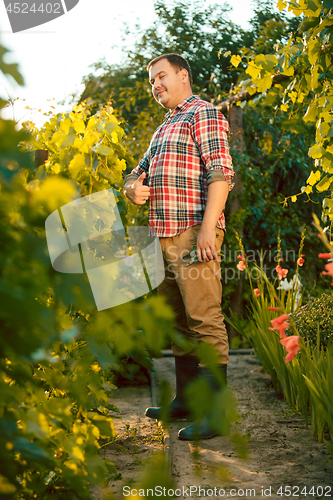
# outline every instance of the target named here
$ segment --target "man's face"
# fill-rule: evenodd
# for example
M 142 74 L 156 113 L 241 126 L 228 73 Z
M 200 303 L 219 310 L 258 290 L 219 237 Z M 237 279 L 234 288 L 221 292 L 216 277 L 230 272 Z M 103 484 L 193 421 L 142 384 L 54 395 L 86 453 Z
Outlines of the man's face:
M 161 59 L 154 64 L 149 70 L 149 80 L 152 86 L 152 93 L 157 102 L 167 109 L 173 109 L 182 101 L 192 93 L 187 89 L 189 88 L 187 71 L 183 69 L 179 70 L 171 65 L 167 59 Z

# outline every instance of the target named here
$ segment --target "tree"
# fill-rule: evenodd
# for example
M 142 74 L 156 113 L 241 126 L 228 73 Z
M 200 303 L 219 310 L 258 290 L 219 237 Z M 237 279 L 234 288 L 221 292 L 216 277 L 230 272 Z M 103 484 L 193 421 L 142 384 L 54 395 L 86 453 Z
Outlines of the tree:
M 333 107 L 332 62 L 333 51 L 332 16 L 332 4 L 330 0 L 307 0 L 287 1 L 279 0 L 278 5 L 280 10 L 287 8 L 299 18 L 299 25 L 296 33 L 292 33 L 286 43 L 274 46 L 274 50 L 270 54 L 241 51 L 237 58 L 232 59 L 232 63 L 237 66 L 241 60 L 245 59 L 246 63 L 245 71 L 252 79 L 241 82 L 240 87 L 250 89 L 253 84 L 262 92 L 266 92 L 266 101 L 269 106 L 278 106 L 283 112 L 287 114 L 286 119 L 295 124 L 304 122 L 315 126 L 311 147 L 307 150 L 309 157 L 315 160 L 314 165 L 315 169 L 311 172 L 301 190 L 308 198 L 312 197 L 315 188 L 320 193 L 325 193 L 322 203 L 322 219 L 329 222 L 332 230 L 333 212 L 333 169 L 332 114 Z M 271 90 L 272 82 L 272 76 L 278 74 L 286 75 L 290 79 L 279 87 Z M 290 198 L 292 202 L 296 201 L 297 195 L 293 193 L 285 199 Z M 282 102 L 278 101 L 282 95 Z

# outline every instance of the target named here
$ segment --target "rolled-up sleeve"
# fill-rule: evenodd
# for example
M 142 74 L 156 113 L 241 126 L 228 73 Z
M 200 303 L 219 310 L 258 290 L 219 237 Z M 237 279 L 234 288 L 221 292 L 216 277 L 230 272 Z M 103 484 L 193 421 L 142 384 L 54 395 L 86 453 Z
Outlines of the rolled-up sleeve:
M 207 171 L 207 184 L 220 180 L 228 182 L 230 191 L 234 186 L 234 171 L 230 154 L 228 140 L 229 126 L 228 122 L 222 114 L 212 105 L 201 106 L 196 112 L 192 124 L 192 135 L 200 151 L 201 157 Z

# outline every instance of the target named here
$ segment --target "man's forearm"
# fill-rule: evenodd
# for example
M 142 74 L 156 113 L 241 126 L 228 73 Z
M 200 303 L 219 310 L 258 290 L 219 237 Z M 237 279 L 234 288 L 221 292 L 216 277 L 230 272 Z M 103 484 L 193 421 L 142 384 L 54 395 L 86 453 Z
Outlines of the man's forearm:
M 217 181 L 211 182 L 208 186 L 208 191 L 206 207 L 202 223 L 202 225 L 208 228 L 214 228 L 225 206 L 228 197 L 229 189 L 229 185 L 227 181 Z
M 208 191 L 206 207 L 200 230 L 197 237 L 197 254 L 199 262 L 207 261 L 218 258 L 216 251 L 216 224 L 225 206 L 229 191 L 229 185 L 227 181 L 212 181 L 208 186 Z

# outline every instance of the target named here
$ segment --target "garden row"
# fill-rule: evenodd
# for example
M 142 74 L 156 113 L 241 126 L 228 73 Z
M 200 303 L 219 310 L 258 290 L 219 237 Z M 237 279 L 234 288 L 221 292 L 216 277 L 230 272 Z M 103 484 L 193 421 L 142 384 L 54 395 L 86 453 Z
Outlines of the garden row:
M 255 265 L 252 269 L 247 261 L 242 241 L 238 238 L 241 250 L 239 268 L 247 272 L 252 293 L 251 308 L 249 312 L 250 319 L 248 328 L 244 330 L 243 325 L 234 314 L 230 321 L 238 331 L 246 336 L 253 346 L 264 369 L 271 377 L 275 389 L 282 388 L 284 397 L 289 407 L 303 415 L 306 427 L 311 424 L 312 436 L 325 443 L 329 452 L 333 458 L 333 387 L 331 382 L 333 375 L 333 294 L 324 292 L 319 298 L 311 300 L 302 305 L 302 296 L 299 269 L 304 263 L 303 247 L 304 232 L 301 241 L 295 274 L 289 282 L 286 278 L 288 271 L 282 268 L 281 242 L 278 238 L 278 262 L 276 267 L 277 277 L 273 284 L 268 278 L 262 266 Z M 333 248 L 315 216 L 315 222 L 321 240 L 330 252 L 318 255 L 328 260 L 323 273 L 333 277 Z M 257 279 L 257 288 L 252 285 L 253 273 Z

